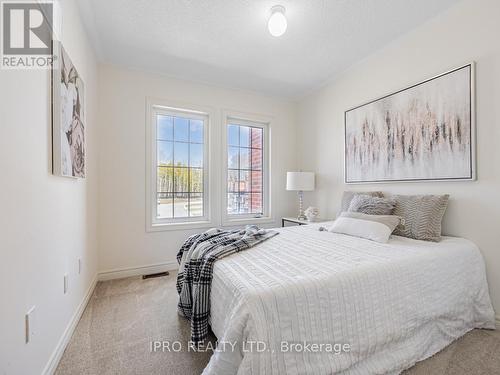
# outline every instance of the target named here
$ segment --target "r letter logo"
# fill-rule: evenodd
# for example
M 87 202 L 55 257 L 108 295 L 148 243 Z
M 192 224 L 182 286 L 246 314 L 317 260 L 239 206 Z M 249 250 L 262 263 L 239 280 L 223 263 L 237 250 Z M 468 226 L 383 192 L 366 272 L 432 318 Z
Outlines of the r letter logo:
M 37 2 L 31 2 L 1 1 L 2 13 L 2 68 L 17 68 L 23 69 L 30 68 L 49 68 L 52 60 L 52 41 L 53 33 L 52 29 L 53 21 L 53 4 L 48 2 L 41 3 Z

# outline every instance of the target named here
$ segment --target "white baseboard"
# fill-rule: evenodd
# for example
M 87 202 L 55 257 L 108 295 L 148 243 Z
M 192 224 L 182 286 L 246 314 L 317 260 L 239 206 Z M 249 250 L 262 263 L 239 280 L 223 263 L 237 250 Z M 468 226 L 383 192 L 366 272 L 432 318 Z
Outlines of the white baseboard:
M 500 330 L 500 315 L 496 315 L 495 318 L 496 318 L 496 322 L 497 328 L 499 328 Z
M 55 371 L 66 348 L 81 317 L 92 295 L 97 283 L 98 279 L 97 274 L 92 281 L 83 299 L 70 320 L 66 328 L 55 349 L 43 371 L 41 375 L 52 375 Z
M 172 262 L 167 262 L 155 264 L 140 266 L 109 270 L 102 271 L 98 273 L 98 277 L 99 281 L 103 281 L 108 280 L 117 279 L 148 274 L 160 273 L 161 272 L 176 270 L 178 269 L 178 265 L 176 261 L 170 261 Z

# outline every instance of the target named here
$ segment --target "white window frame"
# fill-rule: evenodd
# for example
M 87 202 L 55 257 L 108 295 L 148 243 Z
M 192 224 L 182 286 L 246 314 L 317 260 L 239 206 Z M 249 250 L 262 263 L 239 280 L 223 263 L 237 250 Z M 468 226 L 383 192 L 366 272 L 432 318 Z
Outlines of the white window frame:
M 275 221 L 272 212 L 271 169 L 271 139 L 272 117 L 266 116 L 229 111 L 223 111 L 222 147 L 221 147 L 223 155 L 222 160 L 222 195 L 221 199 L 222 205 L 221 209 L 223 226 L 233 226 L 247 224 L 251 224 L 270 223 Z M 263 177 L 263 190 L 262 194 L 263 204 L 263 215 L 249 214 L 227 214 L 228 194 L 227 189 L 228 167 L 228 162 L 227 158 L 228 150 L 227 130 L 229 124 L 256 127 L 263 129 L 263 163 L 262 167 Z
M 158 231 L 203 228 L 213 226 L 211 209 L 212 205 L 211 178 L 210 174 L 211 164 L 210 152 L 211 147 L 210 142 L 211 123 L 213 116 L 213 111 L 207 108 L 157 99 L 148 98 L 146 103 L 147 107 L 146 116 L 146 232 Z M 158 114 L 162 115 L 173 116 L 185 114 L 187 116 L 204 120 L 203 167 L 203 193 L 204 215 L 200 217 L 172 218 L 157 218 L 157 132 L 156 119 Z

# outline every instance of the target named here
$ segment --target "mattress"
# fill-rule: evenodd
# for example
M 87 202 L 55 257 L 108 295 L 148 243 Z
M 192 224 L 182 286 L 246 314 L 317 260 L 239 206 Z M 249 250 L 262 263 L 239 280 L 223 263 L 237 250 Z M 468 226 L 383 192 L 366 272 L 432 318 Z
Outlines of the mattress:
M 477 247 L 466 239 L 445 237 L 438 244 L 393 236 L 387 244 L 318 230 L 320 224 L 307 226 L 282 228 L 279 235 L 253 248 L 218 261 L 215 265 L 211 293 L 211 327 L 218 339 L 218 346 L 205 370 L 204 374 L 382 374 L 397 374 L 421 360 L 428 358 L 470 330 L 476 328 L 495 328 L 494 314 L 489 297 L 483 259 Z

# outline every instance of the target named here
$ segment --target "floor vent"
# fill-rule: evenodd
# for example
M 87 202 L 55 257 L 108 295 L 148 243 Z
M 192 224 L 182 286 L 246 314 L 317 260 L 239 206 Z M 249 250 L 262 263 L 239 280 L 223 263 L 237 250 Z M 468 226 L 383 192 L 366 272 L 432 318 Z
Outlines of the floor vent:
M 169 272 L 167 271 L 163 272 L 161 272 L 152 274 L 144 275 L 143 274 L 142 279 L 147 279 L 161 277 L 169 275 Z

